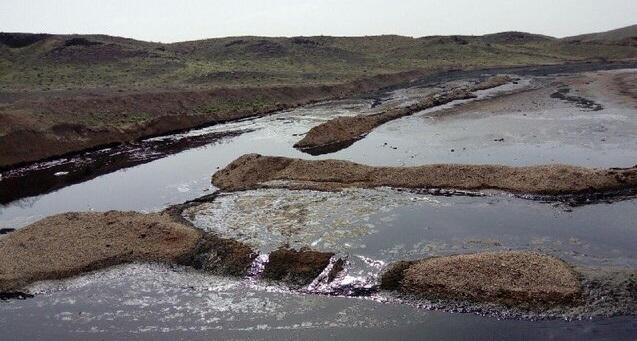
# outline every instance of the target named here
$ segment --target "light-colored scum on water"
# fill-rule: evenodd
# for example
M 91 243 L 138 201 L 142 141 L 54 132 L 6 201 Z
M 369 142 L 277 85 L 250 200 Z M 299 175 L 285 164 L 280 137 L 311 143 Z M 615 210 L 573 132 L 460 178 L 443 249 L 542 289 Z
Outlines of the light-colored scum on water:
M 391 209 L 412 201 L 414 195 L 402 195 L 391 189 L 368 190 L 364 189 L 351 189 L 336 193 L 309 191 L 291 191 L 283 189 L 269 189 L 223 194 L 212 201 L 188 209 L 183 213 L 194 225 L 207 231 L 220 233 L 224 237 L 242 241 L 262 250 L 272 250 L 287 243 L 292 247 L 310 246 L 316 249 L 342 252 L 354 247 L 360 248 L 360 238 L 375 233 L 376 227 L 372 221 L 372 217 L 380 213 L 384 213 L 384 219 L 391 219 Z M 435 199 L 422 197 L 432 203 L 436 204 Z

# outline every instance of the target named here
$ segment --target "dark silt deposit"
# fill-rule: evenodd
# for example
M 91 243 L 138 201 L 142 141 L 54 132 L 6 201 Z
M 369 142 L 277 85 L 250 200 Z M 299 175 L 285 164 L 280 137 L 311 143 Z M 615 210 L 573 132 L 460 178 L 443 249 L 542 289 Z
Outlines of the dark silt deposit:
M 0 300 L 22 300 L 35 297 L 34 296 L 34 295 L 28 293 L 20 292 L 0 292 Z
M 325 268 L 330 264 L 330 260 L 334 255 L 333 253 L 319 252 L 304 248 L 298 250 L 281 248 L 269 254 L 263 275 L 264 279 L 287 282 L 293 285 L 301 287 L 309 284 L 322 273 Z
M 199 135 L 178 134 L 167 138 L 154 138 L 126 144 L 116 145 L 108 148 L 71 155 L 65 158 L 43 162 L 5 172 L 0 182 L 0 204 L 4 204 L 27 197 L 48 193 L 73 184 L 84 182 L 120 169 L 132 167 L 157 160 L 186 150 L 216 143 L 222 143 L 223 139 L 234 137 L 247 132 L 245 129 L 236 131 L 216 132 Z
M 577 96 L 569 95 L 570 89 L 566 87 L 560 88 L 550 96 L 554 98 L 574 103 L 579 107 L 585 109 L 592 111 L 598 111 L 603 110 L 603 106 L 600 104 L 592 100 Z
M 257 255 L 249 246 L 234 240 L 221 238 L 211 234 L 207 234 L 199 243 L 193 253 L 193 260 L 192 264 L 195 269 L 199 269 L 209 273 L 218 275 L 241 276 L 245 276 Z
M 15 229 L 11 228 L 3 228 L 1 229 L 0 230 L 0 235 L 7 234 L 15 231 Z

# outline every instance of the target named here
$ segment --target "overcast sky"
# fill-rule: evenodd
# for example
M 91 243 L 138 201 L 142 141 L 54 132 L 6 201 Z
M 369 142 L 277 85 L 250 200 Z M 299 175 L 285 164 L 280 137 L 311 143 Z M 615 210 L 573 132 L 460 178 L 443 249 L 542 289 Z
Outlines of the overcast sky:
M 550 35 L 559 37 L 608 30 L 637 23 L 637 0 L 336 0 L 139 0 L 0 0 L 0 31 L 11 32 L 80 33 L 99 33 L 155 41 L 169 42 L 227 36 L 250 35 L 274 36 L 323 35 L 350 36 L 388 34 L 415 36 L 461 34 L 473 35 L 513 30 Z

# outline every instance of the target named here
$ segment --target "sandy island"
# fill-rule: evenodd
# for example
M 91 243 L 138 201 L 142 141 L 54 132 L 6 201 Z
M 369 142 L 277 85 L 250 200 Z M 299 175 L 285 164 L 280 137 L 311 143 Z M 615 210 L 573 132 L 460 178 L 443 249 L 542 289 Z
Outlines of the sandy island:
M 237 159 L 213 175 L 212 184 L 225 191 L 235 191 L 262 188 L 283 188 L 333 191 L 351 187 L 362 188 L 386 187 L 419 189 L 424 188 L 447 188 L 465 190 L 481 190 L 492 189 L 524 194 L 555 195 L 605 192 L 629 189 L 637 187 L 637 167 L 622 169 L 595 169 L 564 165 L 552 165 L 517 167 L 494 165 L 476 165 L 442 164 L 411 167 L 374 167 L 341 160 L 320 160 L 314 161 L 281 157 L 264 156 L 257 154 L 247 154 Z
M 360 115 L 352 117 L 337 117 L 310 129 L 303 139 L 296 143 L 294 147 L 309 154 L 316 155 L 334 152 L 344 148 L 363 137 L 377 127 L 387 122 L 425 110 L 459 100 L 475 98 L 474 91 L 485 90 L 509 83 L 512 79 L 505 75 L 497 75 L 473 85 L 455 88 L 441 93 L 435 93 L 427 96 L 418 103 L 402 108 L 396 108 L 373 115 Z

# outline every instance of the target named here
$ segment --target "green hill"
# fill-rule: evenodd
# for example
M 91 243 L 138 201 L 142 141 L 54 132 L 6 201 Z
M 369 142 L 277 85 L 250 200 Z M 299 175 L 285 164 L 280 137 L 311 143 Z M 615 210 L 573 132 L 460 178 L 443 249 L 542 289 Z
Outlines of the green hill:
M 0 33 L 0 91 L 26 90 L 31 91 L 73 90 L 90 88 L 113 89 L 147 89 L 202 88 L 236 86 L 258 86 L 337 83 L 371 75 L 401 72 L 409 70 L 435 70 L 443 68 L 460 68 L 555 63 L 599 58 L 620 59 L 637 57 L 637 49 L 633 46 L 610 44 L 606 41 L 560 39 L 518 32 L 507 32 L 482 36 L 440 36 L 417 38 L 399 36 L 335 37 L 322 36 L 285 38 L 239 37 L 212 39 L 166 44 L 139 41 L 130 39 L 100 35 L 63 35 Z M 593 46 L 604 45 L 602 49 Z
M 587 34 L 564 38 L 564 40 L 569 41 L 577 41 L 600 42 L 613 42 L 629 40 L 637 40 L 637 25 L 634 25 L 622 28 L 604 32 L 597 33 Z

